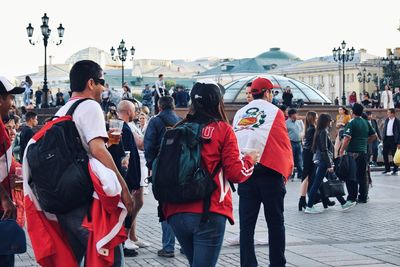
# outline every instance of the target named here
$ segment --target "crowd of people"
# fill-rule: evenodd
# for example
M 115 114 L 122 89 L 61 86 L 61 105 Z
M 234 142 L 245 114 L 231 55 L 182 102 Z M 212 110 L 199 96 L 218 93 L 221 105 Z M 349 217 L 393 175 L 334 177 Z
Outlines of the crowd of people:
M 188 125 L 198 125 L 199 163 L 202 173 L 212 180 L 212 190 L 206 197 L 189 201 L 159 201 L 158 213 L 161 224 L 160 248 L 157 253 L 161 257 L 174 257 L 176 239 L 190 266 L 216 266 L 223 242 L 226 222 L 234 224 L 232 195 L 235 190 L 234 183 L 238 184 L 240 232 L 235 239 L 240 248 L 240 265 L 247 267 L 257 266 L 254 235 L 259 212 L 262 203 L 267 224 L 270 266 L 286 266 L 285 251 L 284 200 L 286 192 L 285 183 L 297 173 L 297 178 L 302 180 L 298 210 L 311 214 L 322 213 L 315 205 L 321 201 L 325 209 L 336 204 L 324 192 L 323 179 L 336 179 L 337 170 L 347 158 L 347 177 L 338 177 L 345 182 L 348 194 L 347 199 L 342 195 L 335 196 L 344 211 L 369 200 L 368 191 L 370 183 L 369 166 L 376 164 L 379 142 L 383 141 L 383 152 L 386 174 L 390 173 L 389 153 L 393 156 L 400 145 L 400 121 L 395 117 L 395 108 L 389 108 L 382 135 L 371 112 L 364 113 L 364 106 L 354 101 L 351 110 L 340 106 L 335 121 L 328 114 L 309 111 L 304 118 L 298 115 L 290 88 L 286 88 L 281 106 L 271 81 L 265 78 L 257 78 L 246 86 L 247 105 L 238 110 L 231 125 L 226 115 L 223 102 L 223 87 L 210 80 L 197 81 L 189 94 L 182 86 L 168 92 L 162 73 L 152 89 L 147 84 L 142 92 L 142 103 L 135 99 L 128 84 L 124 84 L 120 103 L 113 103 L 110 90 L 100 66 L 93 61 L 85 60 L 75 63 L 70 72 L 71 98 L 55 113 L 56 119 L 49 119 L 46 126 L 37 131 L 37 114 L 24 107 L 22 114 L 12 105 L 14 94 L 24 94 L 24 100 L 29 99 L 31 81 L 27 78 L 22 87 L 14 87 L 4 78 L 0 76 L 0 138 L 5 145 L 0 148 L 0 176 L 0 218 L 16 220 L 21 228 L 26 225 L 38 263 L 44 266 L 57 266 L 61 262 L 73 266 L 99 264 L 95 266 L 124 266 L 124 257 L 133 257 L 141 253 L 141 248 L 155 246 L 138 235 L 137 218 L 144 204 L 144 195 L 149 193 L 149 183 L 157 177 L 164 177 L 171 168 L 164 170 L 159 161 L 164 150 L 169 151 L 174 131 Z M 60 129 L 65 121 L 73 121 L 84 156 L 75 165 L 86 161 L 87 175 L 93 184 L 93 198 L 83 200 L 67 211 L 47 210 L 46 197 L 58 197 L 43 189 L 47 185 L 40 184 L 36 173 L 31 171 L 37 163 L 30 155 L 36 146 L 52 134 L 65 141 L 68 136 L 53 134 Z M 14 266 L 14 255 L 0 255 L 0 266 Z M 56 155 L 43 150 L 43 158 L 51 169 Z M 191 104 L 186 118 L 179 118 L 174 107 L 186 107 Z M 179 152 L 172 151 L 168 160 L 172 165 L 179 157 Z M 70 175 L 77 175 L 75 170 L 54 168 L 58 171 Z M 330 127 L 336 127 L 337 136 L 331 140 Z M 190 143 L 179 148 L 182 152 L 195 144 Z M 163 190 L 160 184 L 152 183 L 153 189 Z M 65 198 L 73 202 L 74 191 Z M 397 166 L 392 169 L 392 174 L 397 175 Z M 42 246 L 42 240 L 49 240 L 46 246 Z M 178 136 L 181 142 L 186 136 Z M 200 175 L 197 169 L 193 177 Z
M 360 103 L 366 108 L 377 108 L 375 109 L 382 108 L 386 109 L 393 108 L 400 108 L 400 89 L 397 87 L 393 89 L 389 85 L 385 85 L 384 90 L 380 91 L 378 85 L 370 96 L 369 92 L 364 90 L 357 98 L 357 93 L 353 90 L 348 97 L 347 102 L 351 107 L 356 103 Z M 336 97 L 334 101 L 334 105 L 339 105 L 339 97 Z

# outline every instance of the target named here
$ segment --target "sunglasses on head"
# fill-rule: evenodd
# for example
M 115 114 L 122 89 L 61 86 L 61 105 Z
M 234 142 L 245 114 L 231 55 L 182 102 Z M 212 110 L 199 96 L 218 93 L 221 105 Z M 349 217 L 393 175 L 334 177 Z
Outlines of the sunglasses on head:
M 105 79 L 98 78 L 94 78 L 92 79 L 96 82 L 94 83 L 98 83 L 102 85 L 103 86 L 105 86 Z

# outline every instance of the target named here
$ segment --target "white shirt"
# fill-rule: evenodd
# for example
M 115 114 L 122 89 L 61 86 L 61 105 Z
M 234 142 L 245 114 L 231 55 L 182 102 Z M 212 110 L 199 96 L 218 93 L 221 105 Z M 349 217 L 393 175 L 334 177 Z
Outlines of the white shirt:
M 164 80 L 157 80 L 155 83 L 155 87 L 156 91 L 159 96 L 159 97 L 164 96 L 165 84 Z
M 103 112 L 101 108 L 100 104 L 93 100 L 86 100 L 78 105 L 73 114 L 73 120 L 75 123 L 78 131 L 81 138 L 82 144 L 85 149 L 89 155 L 89 147 L 88 143 L 92 140 L 99 137 L 108 138 L 104 116 Z M 72 99 L 59 109 L 55 116 L 62 116 L 66 114 L 69 109 L 78 99 Z
M 389 118 L 388 124 L 387 125 L 386 136 L 392 136 L 394 135 L 393 130 L 394 120 L 396 119 L 392 118 Z

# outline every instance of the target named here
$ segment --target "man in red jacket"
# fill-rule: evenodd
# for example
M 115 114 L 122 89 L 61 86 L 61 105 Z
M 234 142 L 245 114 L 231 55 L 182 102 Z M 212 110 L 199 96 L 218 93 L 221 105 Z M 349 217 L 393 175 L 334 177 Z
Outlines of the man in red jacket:
M 3 144 L 0 148 L 0 220 L 11 219 L 16 219 L 16 208 L 11 199 L 10 185 L 8 177 L 12 160 L 12 149 L 11 142 L 2 119 L 0 117 L 0 143 Z M 4 77 L 0 77 L 0 113 L 1 117 L 6 117 L 13 103 L 14 98 L 13 94 L 18 94 L 23 93 L 25 89 L 21 87 L 15 87 Z M 14 266 L 14 255 L 0 255 L 0 266 Z
M 255 165 L 252 177 L 238 186 L 239 202 L 240 232 L 240 254 L 242 267 L 254 267 L 258 265 L 254 248 L 254 233 L 261 202 L 264 207 L 264 213 L 268 228 L 270 266 L 285 266 L 286 262 L 285 255 L 285 244 L 284 209 L 285 183 L 293 168 L 293 159 L 291 146 L 287 131 L 283 112 L 271 103 L 273 84 L 266 78 L 257 78 L 252 83 L 251 90 L 254 100 L 237 112 L 234 119 L 233 126 L 239 143 L 239 147 L 242 152 L 251 151 L 258 151 L 261 156 L 260 161 Z

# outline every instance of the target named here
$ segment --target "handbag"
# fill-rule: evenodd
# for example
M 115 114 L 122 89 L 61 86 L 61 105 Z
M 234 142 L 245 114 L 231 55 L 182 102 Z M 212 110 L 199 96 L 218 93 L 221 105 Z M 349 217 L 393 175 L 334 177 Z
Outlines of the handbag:
M 393 159 L 393 161 L 396 166 L 400 166 L 400 149 L 397 149 Z
M 0 234 L 1 238 L 0 247 L 0 255 L 5 255 L 20 254 L 25 253 L 27 249 L 25 233 L 21 227 L 17 224 L 15 220 L 9 219 L 5 220 L 0 220 Z
M 338 177 L 333 173 L 329 173 L 327 179 L 327 181 L 322 183 L 323 192 L 325 197 L 329 198 L 330 197 L 338 197 L 343 196 L 345 195 L 344 182 L 338 179 Z

